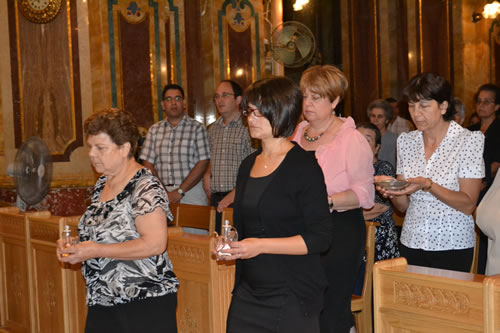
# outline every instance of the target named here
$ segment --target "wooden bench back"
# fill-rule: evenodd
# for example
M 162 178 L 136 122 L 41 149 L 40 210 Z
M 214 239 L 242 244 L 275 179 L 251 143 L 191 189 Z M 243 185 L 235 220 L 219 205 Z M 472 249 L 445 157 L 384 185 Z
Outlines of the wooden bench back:
M 413 332 L 437 332 L 442 333 L 451 332 L 455 333 L 466 332 L 499 332 L 500 276 L 490 277 L 475 274 L 408 265 L 405 257 L 377 262 L 374 266 L 374 308 L 375 332 L 407 332 L 408 328 Z
M 375 239 L 376 227 L 381 224 L 367 221 L 365 222 L 366 228 L 366 244 L 365 248 L 366 252 L 366 260 L 365 271 L 361 296 L 353 295 L 351 299 L 351 311 L 354 313 L 355 317 L 356 328 L 359 333 L 372 332 L 372 290 L 373 268 L 375 257 Z
M 194 228 L 208 230 L 209 234 L 213 233 L 215 229 L 215 208 L 210 206 L 193 205 L 183 204 L 171 204 L 170 207 L 171 211 L 174 216 L 174 225 L 177 226 Z

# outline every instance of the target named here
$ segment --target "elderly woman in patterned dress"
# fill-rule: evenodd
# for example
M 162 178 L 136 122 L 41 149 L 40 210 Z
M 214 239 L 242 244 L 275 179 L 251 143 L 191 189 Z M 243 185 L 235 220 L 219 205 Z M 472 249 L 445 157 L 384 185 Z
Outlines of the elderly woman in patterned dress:
M 80 243 L 67 247 L 59 239 L 57 253 L 59 261 L 74 264 L 82 262 L 82 272 L 86 281 L 88 313 L 85 332 L 176 332 L 176 310 L 178 281 L 172 270 L 172 265 L 166 251 L 167 239 L 167 219 L 172 217 L 170 212 L 166 193 L 158 179 L 147 169 L 138 164 L 133 157 L 137 145 L 138 129 L 129 113 L 116 109 L 110 109 L 93 114 L 86 120 L 84 128 L 89 148 L 89 156 L 94 169 L 102 175 L 95 184 L 91 203 L 82 217 L 78 227 Z

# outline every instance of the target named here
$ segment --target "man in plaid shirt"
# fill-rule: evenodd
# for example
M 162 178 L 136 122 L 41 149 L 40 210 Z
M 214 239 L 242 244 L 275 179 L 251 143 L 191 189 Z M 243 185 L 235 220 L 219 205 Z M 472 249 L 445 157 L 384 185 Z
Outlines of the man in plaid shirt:
M 242 89 L 236 82 L 229 80 L 223 80 L 218 85 L 213 99 L 220 116 L 217 121 L 210 126 L 208 131 L 211 153 L 211 159 L 209 167 L 204 177 L 204 188 L 207 194 L 210 198 L 210 205 L 217 207 L 216 230 L 220 230 L 222 210 L 232 204 L 234 200 L 237 173 L 242 160 L 246 157 L 253 151 L 251 145 L 248 127 L 244 125 L 240 110 L 240 104 L 242 97 Z
M 200 205 L 208 205 L 207 198 L 202 185 L 201 179 L 208 166 L 210 158 L 210 153 L 207 133 L 203 125 L 185 114 L 184 90 L 179 85 L 171 84 L 165 86 L 162 92 L 163 100 L 161 104 L 167 118 L 155 124 L 149 129 L 139 158 L 144 160 L 144 166 L 150 169 L 161 180 L 167 191 L 170 203 L 182 203 Z

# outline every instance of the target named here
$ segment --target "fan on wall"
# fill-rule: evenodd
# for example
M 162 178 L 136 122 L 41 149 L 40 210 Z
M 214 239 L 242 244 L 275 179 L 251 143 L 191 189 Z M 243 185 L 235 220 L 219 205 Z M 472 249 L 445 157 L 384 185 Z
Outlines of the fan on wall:
M 15 161 L 8 166 L 8 175 L 15 178 L 17 197 L 17 205 L 21 210 L 25 210 L 26 204 L 30 205 L 34 205 L 40 202 L 48 193 L 52 176 L 52 163 L 50 153 L 48 147 L 45 142 L 38 137 L 29 137 L 21 146 L 18 150 L 15 157 Z
M 310 29 L 303 24 L 295 21 L 289 21 L 281 24 L 272 31 L 271 38 L 271 51 L 274 59 L 285 66 L 293 68 L 302 66 L 311 60 L 315 52 L 315 39 Z

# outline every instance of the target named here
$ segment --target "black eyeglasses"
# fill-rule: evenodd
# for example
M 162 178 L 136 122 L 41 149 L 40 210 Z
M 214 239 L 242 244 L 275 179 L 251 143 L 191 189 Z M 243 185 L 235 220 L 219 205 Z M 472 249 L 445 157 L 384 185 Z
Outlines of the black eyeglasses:
M 258 109 L 254 109 L 248 108 L 243 110 L 242 109 L 242 114 L 247 117 L 250 117 L 248 116 L 252 115 L 256 117 L 261 117 L 263 116 L 259 110 Z
M 230 96 L 234 96 L 234 94 L 233 93 L 229 93 L 225 92 L 223 93 L 219 95 L 220 94 L 215 94 L 213 97 L 213 101 L 215 102 L 220 98 L 225 99 L 229 97 Z
M 173 97 L 169 96 L 165 98 L 164 97 L 164 101 L 168 102 L 172 102 L 174 100 L 177 102 L 179 102 L 183 100 L 183 97 L 181 96 L 177 96 Z

